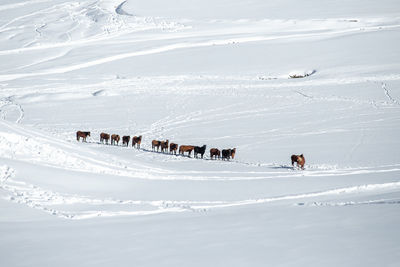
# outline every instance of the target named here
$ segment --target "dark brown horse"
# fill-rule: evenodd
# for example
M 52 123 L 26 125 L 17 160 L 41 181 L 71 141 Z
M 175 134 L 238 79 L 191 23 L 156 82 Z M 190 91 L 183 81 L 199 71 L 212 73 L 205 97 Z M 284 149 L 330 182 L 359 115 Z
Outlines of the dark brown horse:
M 156 140 L 152 140 L 152 149 L 154 152 L 155 148 L 157 148 L 157 152 L 158 151 L 161 144 L 161 141 Z
M 217 156 L 219 158 L 221 157 L 221 153 L 220 150 L 216 148 L 212 148 L 211 150 L 210 148 L 210 158 L 212 159 L 214 156 L 216 160 Z
M 85 143 L 86 141 L 87 136 L 90 136 L 90 132 L 77 131 L 76 135 L 78 143 L 80 140 L 81 137 Z
M 124 136 L 122 137 L 123 145 L 129 146 L 127 145 L 129 145 L 130 137 L 131 136 Z
M 142 141 L 142 137 L 141 134 L 138 138 L 138 136 L 134 136 L 132 139 L 132 147 L 136 144 L 138 149 L 140 149 L 141 139 Z
M 200 154 L 202 159 L 203 157 L 203 156 L 206 150 L 206 145 L 201 146 L 203 147 L 195 146 L 194 149 L 194 155 L 197 159 L 198 156 L 196 155 Z
M 169 142 L 168 138 L 166 141 L 161 141 L 160 145 L 161 147 L 161 152 L 165 152 L 163 151 L 167 152 L 168 150 Z
M 291 158 L 292 165 L 293 167 L 295 162 L 297 163 L 297 167 L 302 167 L 300 168 L 304 170 L 305 159 L 303 154 L 299 155 L 292 155 Z
M 194 146 L 188 145 L 181 145 L 179 148 L 179 154 L 185 155 L 184 154 L 184 152 L 188 152 L 190 158 L 191 153 L 194 149 Z
M 176 156 L 176 152 L 178 148 L 178 144 L 172 143 L 170 143 L 170 153 L 174 153 Z
M 101 133 L 100 136 L 100 142 L 103 143 L 104 139 L 107 145 L 110 138 L 110 135 L 106 133 Z
M 222 150 L 222 157 L 223 161 L 225 159 L 229 160 L 232 156 L 232 160 L 234 157 L 236 152 L 236 148 L 232 148 L 234 149 L 226 149 Z
M 111 137 L 111 145 L 115 144 L 113 145 L 115 145 L 116 142 L 117 146 L 120 140 L 120 136 L 116 134 L 112 134 Z

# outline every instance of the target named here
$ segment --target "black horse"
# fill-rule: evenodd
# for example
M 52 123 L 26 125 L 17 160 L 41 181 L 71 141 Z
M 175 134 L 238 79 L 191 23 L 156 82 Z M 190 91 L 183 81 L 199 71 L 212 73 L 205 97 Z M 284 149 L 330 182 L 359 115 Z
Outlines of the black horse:
M 206 145 L 201 146 L 203 147 L 195 146 L 194 149 L 194 155 L 197 159 L 197 155 L 200 154 L 201 154 L 201 158 L 203 158 L 203 156 L 206 150 Z

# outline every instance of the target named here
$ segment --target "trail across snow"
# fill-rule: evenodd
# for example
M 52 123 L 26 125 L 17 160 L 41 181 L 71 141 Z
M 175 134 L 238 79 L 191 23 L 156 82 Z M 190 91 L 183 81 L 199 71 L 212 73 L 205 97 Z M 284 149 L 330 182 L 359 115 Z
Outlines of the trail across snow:
M 0 217 L 0 266 L 198 266 L 396 266 L 399 258 L 400 159 L 398 134 L 400 123 L 400 54 L 397 42 L 400 37 L 400 11 L 398 3 L 392 0 L 311 1 L 213 0 L 162 1 L 106 0 L 77 1 L 73 0 L 5 0 L 0 6 Z M 179 145 L 207 146 L 203 159 L 152 151 L 151 140 L 168 140 Z M 141 147 L 102 144 L 98 139 L 101 132 L 123 136 L 143 136 Z M 210 148 L 236 148 L 235 158 L 230 160 L 210 159 Z M 304 154 L 306 162 L 304 171 L 291 165 L 291 154 Z M 76 140 L 76 131 L 91 131 L 86 143 Z

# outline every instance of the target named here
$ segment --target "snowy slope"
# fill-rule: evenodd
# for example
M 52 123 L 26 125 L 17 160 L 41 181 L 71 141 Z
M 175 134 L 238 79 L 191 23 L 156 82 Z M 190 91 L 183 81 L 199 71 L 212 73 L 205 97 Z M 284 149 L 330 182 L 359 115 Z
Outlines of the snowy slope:
M 398 225 L 400 196 L 400 89 L 400 5 L 395 1 L 263 1 L 259 0 L 233 1 L 184 1 L 174 0 L 128 1 L 5 0 L 0 3 L 0 233 L 0 266 L 365 266 L 397 266 L 400 253 Z M 230 161 L 210 160 L 208 151 L 204 160 L 152 152 L 151 139 L 166 140 L 180 144 L 237 149 L 236 158 Z M 101 132 L 143 136 L 142 148 L 103 145 L 98 141 Z M 305 154 L 305 171 L 291 167 L 290 154 Z M 76 130 L 92 131 L 87 143 L 76 142 Z M 308 76 L 295 79 L 290 76 Z

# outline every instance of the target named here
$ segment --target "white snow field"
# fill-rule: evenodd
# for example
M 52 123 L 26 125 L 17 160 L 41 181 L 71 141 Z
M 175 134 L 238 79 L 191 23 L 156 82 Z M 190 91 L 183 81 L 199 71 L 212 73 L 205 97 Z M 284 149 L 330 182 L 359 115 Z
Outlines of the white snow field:
M 304 0 L 150 0 L 146 1 L 130 0 L 0 0 L 0 266 L 356 266 L 400 266 L 400 2 L 396 0 Z M 204 159 L 151 152 L 152 139 L 171 141 L 183 145 L 208 145 Z M 143 135 L 142 149 L 101 144 L 98 137 L 101 132 L 124 135 Z M 238 149 L 235 158 L 228 161 L 210 160 L 208 150 L 213 147 Z M 306 161 L 304 170 L 291 167 L 290 155 L 304 153 Z M 86 143 L 76 141 L 77 130 L 92 132 Z

